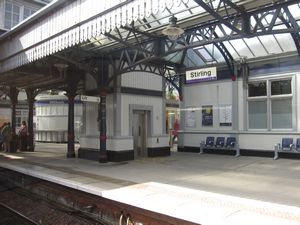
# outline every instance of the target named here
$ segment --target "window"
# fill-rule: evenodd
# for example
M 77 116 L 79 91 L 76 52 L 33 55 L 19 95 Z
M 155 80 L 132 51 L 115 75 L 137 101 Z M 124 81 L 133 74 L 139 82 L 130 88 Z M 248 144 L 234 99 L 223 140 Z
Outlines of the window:
M 267 94 L 266 82 L 258 82 L 256 83 L 250 83 L 248 86 L 249 93 L 248 95 L 249 97 L 266 96 Z
M 272 128 L 275 129 L 288 128 L 292 128 L 292 99 L 288 98 L 289 99 L 275 99 L 271 101 L 272 105 L 271 109 L 272 113 Z
M 291 90 L 291 80 L 284 80 L 280 81 L 275 81 L 271 82 L 271 93 L 272 97 L 274 95 L 276 95 L 291 94 L 292 93 Z
M 5 4 L 5 17 L 4 26 L 6 29 L 10 29 L 14 26 L 18 24 L 20 21 L 20 6 L 16 5 L 9 1 L 6 1 Z
M 267 101 L 263 100 L 261 101 L 251 101 L 248 103 L 249 111 L 249 128 L 252 129 L 267 129 Z
M 16 25 L 23 20 L 35 13 L 36 11 L 26 6 L 19 5 L 16 3 L 10 0 L 6 0 L 5 3 L 5 13 L 4 28 L 6 29 L 10 29 Z
M 25 7 L 24 6 L 23 19 L 24 20 L 28 17 L 35 13 L 37 11 L 35 11 L 29 8 Z
M 296 113 L 293 113 L 293 104 L 292 79 L 291 77 L 287 79 L 272 79 L 254 82 L 250 82 L 248 85 L 248 129 L 262 129 L 266 130 L 287 129 L 293 129 L 293 117 Z

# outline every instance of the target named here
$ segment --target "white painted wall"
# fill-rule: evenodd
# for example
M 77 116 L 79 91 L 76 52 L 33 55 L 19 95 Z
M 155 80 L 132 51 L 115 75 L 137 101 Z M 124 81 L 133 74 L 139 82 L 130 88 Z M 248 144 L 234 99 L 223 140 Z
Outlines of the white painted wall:
M 196 119 L 196 126 L 192 128 L 193 127 L 186 127 L 185 130 L 188 131 L 207 131 L 214 130 L 212 131 L 221 130 L 232 130 L 232 127 L 219 127 L 219 107 L 223 105 L 232 105 L 232 81 L 227 81 L 205 82 L 202 83 L 190 84 L 184 86 L 184 103 L 185 107 L 180 109 L 184 116 L 187 110 L 191 110 L 192 108 L 195 113 Z M 202 126 L 202 107 L 207 105 L 213 105 L 213 126 Z M 182 123 L 186 121 L 181 121 Z
M 180 136 L 184 146 L 195 147 L 199 147 L 200 142 L 205 140 L 207 136 L 225 136 L 223 137 L 234 136 L 237 138 L 239 145 L 241 149 L 273 151 L 275 143 L 280 143 L 283 137 L 289 138 L 294 138 L 294 142 L 299 136 L 300 126 L 299 122 L 300 116 L 300 99 L 299 95 L 300 85 L 300 72 L 295 73 L 291 73 L 268 75 L 269 76 L 278 77 L 293 76 L 294 82 L 294 94 L 293 99 L 294 103 L 295 125 L 295 130 L 259 131 L 247 130 L 247 90 L 243 88 L 243 83 L 241 79 L 233 82 L 237 82 L 238 93 L 238 101 L 236 105 L 238 106 L 238 118 L 234 118 L 238 123 L 238 129 L 236 130 L 232 129 L 232 127 L 222 127 L 218 126 L 219 115 L 218 114 L 218 106 L 224 104 L 232 104 L 232 87 L 233 81 L 227 80 L 194 84 L 184 86 L 184 107 L 181 112 L 184 112 L 184 109 L 191 107 L 195 107 L 196 117 L 196 128 L 189 128 L 182 126 L 182 133 Z M 212 127 L 202 126 L 201 123 L 202 118 L 201 109 L 201 105 L 214 105 L 214 110 L 213 114 L 214 120 L 214 124 Z M 254 76 L 257 78 L 266 76 L 264 74 L 259 76 Z
M 143 89 L 151 90 L 162 91 L 162 77 L 148 72 L 144 72 L 138 71 L 137 72 L 133 72 L 122 74 L 121 79 L 121 83 L 122 87 L 129 87 Z

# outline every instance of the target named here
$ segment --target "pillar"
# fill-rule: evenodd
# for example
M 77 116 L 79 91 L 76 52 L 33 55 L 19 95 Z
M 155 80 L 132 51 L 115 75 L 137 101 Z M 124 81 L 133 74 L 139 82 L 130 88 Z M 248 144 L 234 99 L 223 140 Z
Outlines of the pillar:
M 36 95 L 36 93 L 34 89 L 33 89 L 30 88 L 25 90 L 26 92 L 28 104 L 28 122 L 27 120 L 28 126 L 28 135 L 27 150 L 30 151 L 34 151 L 35 146 L 34 145 L 34 136 L 33 121 L 33 117 L 34 103 Z
M 67 154 L 67 158 L 73 158 L 76 156 L 75 153 L 75 145 L 74 118 L 74 100 L 76 95 L 78 84 L 84 74 L 83 72 L 76 68 L 69 67 L 65 67 L 64 69 L 68 68 L 66 81 L 67 81 L 66 95 L 68 98 L 68 133 Z
M 100 98 L 99 117 L 99 121 L 100 135 L 99 139 L 100 139 L 99 160 L 100 163 L 105 163 L 108 161 L 107 156 L 106 139 L 107 141 L 106 130 L 107 132 L 106 123 L 106 100 L 107 92 L 104 90 L 103 89 L 100 93 Z
M 15 87 L 10 87 L 9 95 L 11 102 L 11 123 L 12 135 L 12 139 L 10 145 L 10 151 L 12 152 L 16 152 L 17 150 L 17 143 L 16 126 L 16 106 L 18 102 L 18 94 L 19 92 L 17 88 Z
M 74 99 L 76 95 L 76 93 L 73 89 L 72 91 L 69 90 L 66 94 L 66 95 L 68 98 L 68 134 L 67 153 L 67 158 L 74 158 L 75 156 L 75 151 L 74 132 Z
M 15 135 L 16 127 L 16 106 L 18 102 L 18 92 L 19 92 L 16 87 L 10 87 L 10 91 L 9 95 L 11 102 L 11 125 L 12 131 Z

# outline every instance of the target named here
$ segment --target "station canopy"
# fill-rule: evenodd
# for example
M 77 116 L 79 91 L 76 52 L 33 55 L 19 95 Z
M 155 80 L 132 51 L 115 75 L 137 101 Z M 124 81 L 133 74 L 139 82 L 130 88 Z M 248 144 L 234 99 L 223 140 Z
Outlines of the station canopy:
M 231 65 L 234 61 L 238 61 L 242 58 L 251 59 L 276 55 L 300 55 L 300 4 L 298 0 L 290 0 L 286 1 L 278 0 L 178 0 L 122 0 L 100 1 L 96 0 L 76 1 L 62 0 L 64 1 L 54 1 L 0 37 L 0 85 L 9 85 L 13 83 L 14 79 L 7 81 L 7 75 L 16 76 L 17 84 L 25 86 L 15 74 L 21 74 L 30 78 L 24 80 L 28 83 L 36 75 L 41 75 L 44 70 L 25 70 L 29 66 L 38 67 L 41 62 L 52 64 L 69 63 L 85 68 L 90 65 L 88 61 L 102 57 L 119 62 L 118 67 L 119 72 L 125 72 L 139 65 L 148 64 L 163 66 L 173 69 L 180 68 L 186 69 L 217 64 Z M 169 24 L 169 20 L 173 15 L 177 18 L 177 26 L 183 29 L 184 33 L 175 38 L 166 36 L 161 33 Z

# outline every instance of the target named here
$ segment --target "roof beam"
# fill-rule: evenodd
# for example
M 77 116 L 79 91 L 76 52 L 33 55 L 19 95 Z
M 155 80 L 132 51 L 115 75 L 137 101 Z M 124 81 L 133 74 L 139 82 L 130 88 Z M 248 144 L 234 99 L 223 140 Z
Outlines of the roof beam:
M 218 21 L 220 22 L 232 30 L 232 33 L 243 34 L 244 30 L 243 31 L 244 26 L 241 27 L 243 28 L 238 28 L 238 23 L 235 23 L 235 20 L 231 18 L 242 15 L 244 16 L 239 18 L 243 25 L 245 23 L 243 18 L 249 17 L 248 13 L 243 10 L 238 6 L 228 0 L 220 0 L 218 5 L 216 6 L 212 3 L 216 2 L 212 0 L 205 1 L 201 0 L 193 0 Z M 226 14 L 224 15 L 220 15 L 221 9 L 226 9 L 221 12 Z M 228 9 L 233 10 L 236 12 L 229 12 Z

